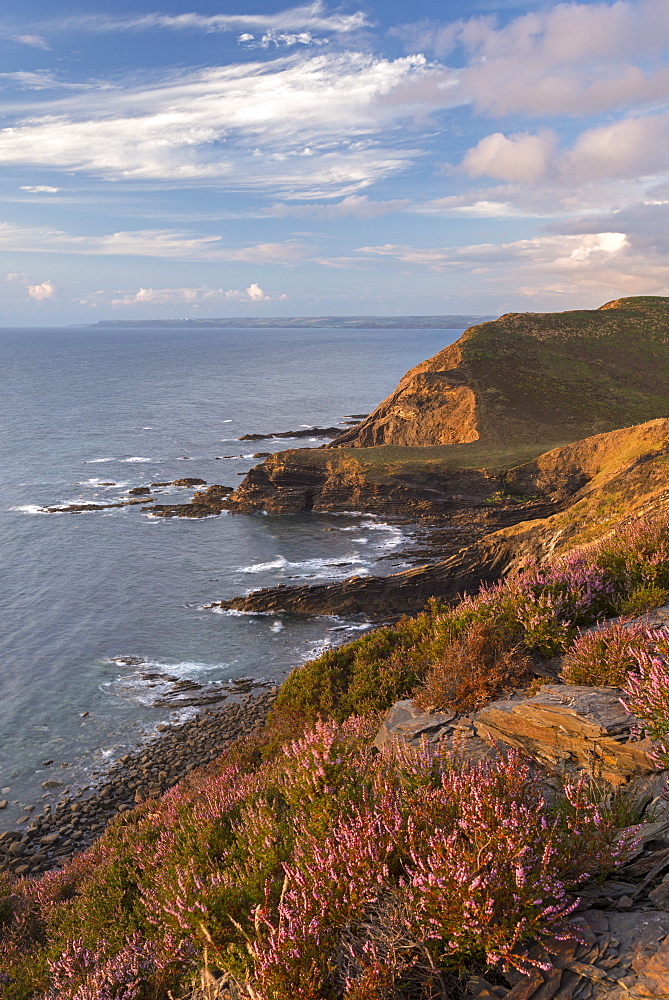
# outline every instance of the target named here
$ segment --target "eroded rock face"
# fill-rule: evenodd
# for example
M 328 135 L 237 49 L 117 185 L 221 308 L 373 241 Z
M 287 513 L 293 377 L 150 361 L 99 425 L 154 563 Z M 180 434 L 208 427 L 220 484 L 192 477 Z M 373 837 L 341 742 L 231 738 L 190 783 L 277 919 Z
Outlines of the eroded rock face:
M 232 497 L 234 508 L 242 512 L 261 509 L 274 513 L 297 513 L 310 510 L 323 511 L 369 510 L 380 513 L 416 516 L 427 515 L 450 515 L 457 508 L 467 505 L 485 503 L 501 486 L 500 474 L 495 470 L 445 468 L 434 470 L 402 470 L 401 466 L 388 474 L 373 470 L 369 473 L 355 462 L 343 460 L 322 450 L 316 453 L 299 450 L 291 450 L 270 455 L 264 463 L 251 469 Z
M 492 444 L 517 440 L 560 443 L 669 414 L 669 391 L 664 374 L 669 360 L 669 298 L 639 297 L 618 300 L 597 310 L 539 314 L 509 314 L 497 320 L 469 328 L 458 341 L 408 372 L 395 390 L 363 423 L 337 437 L 329 447 L 368 447 L 372 445 L 445 445 L 479 441 Z

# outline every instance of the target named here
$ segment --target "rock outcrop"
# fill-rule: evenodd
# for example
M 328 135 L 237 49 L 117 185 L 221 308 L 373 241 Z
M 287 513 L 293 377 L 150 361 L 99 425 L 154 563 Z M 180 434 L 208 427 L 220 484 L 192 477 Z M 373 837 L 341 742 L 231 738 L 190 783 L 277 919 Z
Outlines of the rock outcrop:
M 515 747 L 547 767 L 563 773 L 580 769 L 595 774 L 611 784 L 621 784 L 636 776 L 654 773 L 655 767 L 650 756 L 651 744 L 647 739 L 635 739 L 634 734 L 640 725 L 640 721 L 626 711 L 621 702 L 624 693 L 615 687 L 586 687 L 562 684 L 543 686 L 534 697 L 499 699 L 490 703 L 475 716 L 476 734 L 491 744 L 500 743 Z
M 353 577 L 341 582 L 316 586 L 278 587 L 257 591 L 219 604 L 239 610 L 337 614 L 372 610 L 380 614 L 419 611 L 431 596 L 453 601 L 465 592 L 471 593 L 533 559 L 541 562 L 601 536 L 632 519 L 665 509 L 669 501 L 667 470 L 669 462 L 669 419 L 658 419 L 639 426 L 596 436 L 550 452 L 499 477 L 496 484 L 509 491 L 507 505 L 500 510 L 492 494 L 491 503 L 451 502 L 452 515 L 470 518 L 460 535 L 453 534 L 453 552 L 439 562 L 383 577 Z M 272 509 L 286 509 L 280 488 L 276 488 Z M 508 520 L 496 530 L 492 527 L 495 517 Z M 486 483 L 483 472 L 469 482 Z M 297 509 L 298 484 L 291 495 Z M 314 500 L 314 509 L 320 509 L 320 501 Z M 448 508 L 442 498 L 442 512 Z
M 408 446 L 445 445 L 478 441 L 493 444 L 517 440 L 543 442 L 545 447 L 669 414 L 669 391 L 665 376 L 669 354 L 669 298 L 647 296 L 615 300 L 594 311 L 509 314 L 468 329 L 458 341 L 408 372 L 397 387 L 362 423 L 339 436 L 328 447 L 360 448 L 388 444 Z
M 613 787 L 624 785 L 626 800 L 637 823 L 628 831 L 634 841 L 631 856 L 605 880 L 588 883 L 578 890 L 579 910 L 570 920 L 571 933 L 529 946 L 528 956 L 537 966 L 528 974 L 498 970 L 497 975 L 473 976 L 467 985 L 467 995 L 482 1000 L 640 1000 L 669 997 L 669 804 L 664 797 L 669 772 L 656 770 L 648 755 L 649 741 L 635 739 L 634 730 L 639 721 L 622 709 L 618 688 L 545 685 L 534 698 L 517 691 L 510 699 L 494 701 L 472 716 L 462 717 L 451 711 L 425 713 L 410 700 L 398 701 L 389 711 L 373 744 L 381 751 L 390 740 L 399 740 L 415 746 L 421 742 L 456 747 L 459 755 L 474 761 L 504 753 L 504 747 L 513 746 L 538 762 L 537 780 L 544 782 L 547 794 L 553 797 L 563 777 L 580 773 L 594 775 L 602 797 L 613 794 Z

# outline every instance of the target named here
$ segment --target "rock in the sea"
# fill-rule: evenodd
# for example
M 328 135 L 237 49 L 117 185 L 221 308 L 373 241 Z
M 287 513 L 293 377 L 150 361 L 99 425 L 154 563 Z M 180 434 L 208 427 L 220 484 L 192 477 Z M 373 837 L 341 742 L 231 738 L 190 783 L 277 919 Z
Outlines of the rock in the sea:
M 178 487 L 192 487 L 206 485 L 206 481 L 200 478 L 190 477 L 185 477 L 174 480 L 169 484 Z
M 321 437 L 328 437 L 333 438 L 342 434 L 342 427 L 331 427 L 323 428 L 314 427 L 310 428 L 301 428 L 297 430 L 262 434 L 258 433 L 244 435 L 237 440 L 246 441 L 266 440 L 276 438 L 298 438 Z
M 232 487 L 223 486 L 215 483 L 204 490 L 195 493 L 190 503 L 171 505 L 157 505 L 148 509 L 154 516 L 167 517 L 175 516 L 193 518 L 207 517 L 221 513 L 224 509 L 228 509 L 228 497 L 233 491 Z
M 143 495 L 150 494 L 151 491 L 149 487 L 137 487 L 130 489 L 126 492 L 130 495 Z

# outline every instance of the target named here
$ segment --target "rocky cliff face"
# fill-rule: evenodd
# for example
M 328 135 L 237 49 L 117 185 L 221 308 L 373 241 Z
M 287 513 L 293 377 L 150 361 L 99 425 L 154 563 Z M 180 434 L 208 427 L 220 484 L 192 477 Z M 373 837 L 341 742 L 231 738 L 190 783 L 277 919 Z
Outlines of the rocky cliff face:
M 468 544 L 440 562 L 380 578 L 356 578 L 320 586 L 277 587 L 222 602 L 221 606 L 250 611 L 281 611 L 305 613 L 348 613 L 371 610 L 380 614 L 421 610 L 431 595 L 452 601 L 465 592 L 475 592 L 482 583 L 491 583 L 530 560 L 542 561 L 606 534 L 630 518 L 648 514 L 669 504 L 669 419 L 657 419 L 640 426 L 596 436 L 549 452 L 506 473 L 506 488 L 528 496 L 544 495 L 536 503 L 555 501 L 554 512 L 545 517 L 539 507 L 519 508 L 507 515 L 513 524 L 468 538 Z
M 338 437 L 328 447 L 366 447 L 387 444 L 408 446 L 445 445 L 478 441 L 494 444 L 517 440 L 543 442 L 545 447 L 669 414 L 669 388 L 665 375 L 669 358 L 669 298 L 638 297 L 616 300 L 596 310 L 541 314 L 509 314 L 466 330 L 460 340 L 408 372 L 394 392 L 362 423 Z
M 410 468 L 394 462 L 387 467 L 368 467 L 344 455 L 304 449 L 277 453 L 250 471 L 231 498 L 231 508 L 242 512 L 261 509 L 274 513 L 294 513 L 306 511 L 336 511 L 355 510 L 418 517 L 422 515 L 450 514 L 462 505 L 481 504 L 500 488 L 499 471 L 473 468 L 434 467 Z

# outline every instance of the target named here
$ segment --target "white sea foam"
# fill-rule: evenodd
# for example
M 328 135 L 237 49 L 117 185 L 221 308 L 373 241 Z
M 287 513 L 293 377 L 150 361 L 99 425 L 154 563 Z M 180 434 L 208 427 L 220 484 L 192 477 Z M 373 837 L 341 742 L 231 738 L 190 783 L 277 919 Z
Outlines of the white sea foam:
M 201 675 L 214 671 L 226 671 L 230 666 L 228 662 L 214 664 L 195 661 L 184 661 L 176 663 L 168 663 L 141 657 L 128 657 L 129 664 L 123 656 L 110 658 L 105 661 L 125 668 L 120 675 L 99 685 L 101 691 L 137 705 L 148 707 L 168 701 L 175 708 L 182 702 L 188 703 L 202 695 L 214 694 L 223 698 L 229 693 L 234 693 L 234 682 L 229 679 L 210 681 Z M 177 682 L 191 680 L 200 684 L 199 688 L 180 689 Z
M 13 511 L 29 514 L 37 514 L 46 513 L 45 509 L 37 505 L 29 504 L 10 507 L 12 508 L 8 508 Z
M 375 538 L 374 543 L 377 547 L 384 549 L 392 549 L 398 547 L 405 539 L 405 534 L 397 527 L 382 521 L 377 521 L 370 518 L 364 520 L 360 525 L 341 528 L 339 530 L 345 532 L 365 530 L 385 533 L 389 536 L 383 539 Z M 352 540 L 361 544 L 363 541 L 360 537 Z
M 247 611 L 242 611 L 235 609 L 226 609 L 219 607 L 214 607 L 202 606 L 196 610 L 211 610 L 213 613 L 225 616 L 232 617 L 248 618 L 268 616 L 272 614 L 272 612 Z
M 88 460 L 85 460 L 83 464 L 99 464 L 113 462 L 118 460 L 113 457 L 104 457 L 102 458 L 96 458 Z
M 151 458 L 134 456 L 126 458 L 119 460 L 124 463 L 147 463 L 155 461 Z
M 347 575 L 351 574 L 354 570 L 360 571 L 360 557 L 356 554 L 349 554 L 344 556 L 324 558 L 316 558 L 293 562 L 278 554 L 273 561 L 248 565 L 239 568 L 238 572 L 253 574 L 267 572 L 274 569 L 287 570 L 301 574 L 332 568 L 345 570 Z M 361 571 L 365 571 L 363 566 Z
M 128 675 L 135 673 L 142 674 L 149 672 L 153 674 L 160 674 L 175 680 L 194 678 L 203 673 L 216 670 L 224 670 L 230 667 L 230 662 L 209 663 L 188 660 L 175 663 L 171 663 L 130 654 L 126 657 L 121 655 L 103 659 L 103 663 L 125 667 Z

